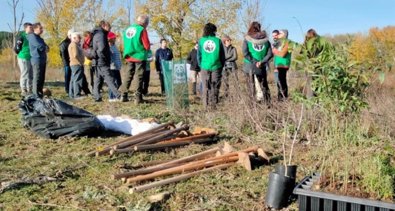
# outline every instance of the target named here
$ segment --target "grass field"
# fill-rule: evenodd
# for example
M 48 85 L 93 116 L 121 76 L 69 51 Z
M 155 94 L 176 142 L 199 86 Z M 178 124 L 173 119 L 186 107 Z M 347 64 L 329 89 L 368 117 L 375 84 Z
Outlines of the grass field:
M 262 166 L 249 172 L 239 166 L 194 177 L 186 181 L 153 189 L 137 194 L 128 194 L 128 188 L 120 181 L 111 180 L 111 174 L 120 171 L 120 166 L 137 164 L 146 161 L 177 158 L 193 154 L 212 147 L 214 145 L 192 145 L 163 152 L 126 154 L 113 157 L 101 157 L 97 158 L 85 157 L 86 153 L 98 147 L 111 143 L 120 137 L 74 138 L 62 138 L 58 140 L 46 140 L 35 135 L 21 126 L 18 104 L 20 99 L 18 83 L 1 81 L 0 88 L 0 182 L 13 181 L 24 178 L 34 178 L 40 175 L 55 177 L 60 181 L 46 183 L 42 185 L 29 185 L 10 190 L 0 194 L 0 210 L 265 210 L 264 200 L 268 181 L 268 176 L 274 165 Z M 159 88 L 156 74 L 152 72 L 151 95 L 147 98 L 148 103 L 136 106 L 132 102 L 124 103 L 95 102 L 89 98 L 79 101 L 72 101 L 67 98 L 61 83 L 50 82 L 45 85 L 52 90 L 53 96 L 96 114 L 127 115 L 136 119 L 155 118 L 162 122 L 172 121 L 188 123 L 192 126 L 212 127 L 220 132 L 220 141 L 216 145 L 220 145 L 228 140 L 237 150 L 257 144 L 273 154 L 273 158 L 281 159 L 282 153 L 281 149 L 283 133 L 281 121 L 286 112 L 290 120 L 298 115 L 300 105 L 292 103 L 279 103 L 274 100 L 274 106 L 270 109 L 257 108 L 248 110 L 243 103 L 243 98 L 233 98 L 221 101 L 218 111 L 205 112 L 200 105 L 200 101 L 193 99 L 189 111 L 173 112 L 166 109 L 164 98 L 157 95 Z M 325 141 L 330 135 L 314 128 L 314 123 L 322 124 L 324 117 L 318 117 L 314 111 L 305 112 L 306 117 L 296 145 L 293 163 L 299 164 L 298 179 L 321 168 L 321 156 L 325 157 Z M 380 150 L 386 147 L 394 147 L 394 113 L 394 108 L 382 107 L 394 105 L 395 90 L 391 85 L 381 94 L 370 98 L 374 102 L 364 118 L 371 121 L 356 122 L 356 126 L 365 130 L 365 125 L 371 123 L 366 131 L 371 132 L 367 140 L 377 139 L 386 144 L 372 144 L 371 149 Z M 168 200 L 158 203 L 149 203 L 147 196 L 169 190 L 171 194 Z M 290 73 L 290 86 L 295 88 L 301 79 Z M 61 73 L 49 76 L 49 80 L 61 79 Z M 297 210 L 297 206 L 295 202 L 285 210 Z M 276 96 L 276 89 L 271 82 L 272 96 Z M 339 157 L 340 162 L 348 157 Z M 375 115 L 384 116 L 377 119 Z M 356 144 L 354 150 L 360 149 Z M 390 164 L 394 166 L 393 157 Z M 233 95 L 236 89 L 232 88 Z

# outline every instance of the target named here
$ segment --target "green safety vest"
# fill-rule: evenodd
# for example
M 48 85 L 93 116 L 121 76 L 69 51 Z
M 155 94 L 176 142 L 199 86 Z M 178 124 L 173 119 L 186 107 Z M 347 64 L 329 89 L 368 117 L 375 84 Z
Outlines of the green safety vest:
M 125 30 L 123 34 L 124 49 L 123 56 L 124 58 L 129 57 L 140 60 L 141 61 L 146 61 L 147 59 L 147 51 L 144 47 L 144 46 L 141 42 L 141 34 L 145 28 L 140 25 L 136 24 L 133 24 Z
M 269 42 L 267 42 L 262 45 L 254 44 L 248 41 L 247 42 L 247 46 L 249 51 L 251 55 L 255 60 L 259 61 L 263 60 L 263 59 L 267 54 L 269 47 Z M 249 63 L 253 62 L 248 60 L 249 59 L 244 58 L 244 62 Z
M 278 49 L 280 52 L 287 42 L 289 46 L 287 54 L 283 57 L 276 55 L 274 55 L 274 66 L 277 67 L 289 67 L 291 62 L 291 50 L 293 49 L 292 44 L 288 39 L 285 39 L 280 42 L 282 43 L 281 45 Z
M 29 43 L 27 39 L 27 35 L 26 32 L 22 32 L 20 36 L 22 37 L 23 41 L 22 48 L 20 52 L 19 52 L 17 57 L 21 59 L 29 60 L 31 57 L 30 52 Z
M 210 71 L 214 71 L 219 69 L 223 66 L 220 60 L 220 42 L 221 42 L 219 38 L 213 36 L 209 36 L 207 37 L 202 37 L 199 41 L 199 50 L 201 54 L 201 69 Z

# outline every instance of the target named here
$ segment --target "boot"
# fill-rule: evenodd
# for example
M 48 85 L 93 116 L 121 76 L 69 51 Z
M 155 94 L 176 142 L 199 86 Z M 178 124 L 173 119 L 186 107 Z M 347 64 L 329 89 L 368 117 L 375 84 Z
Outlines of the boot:
M 143 94 L 138 94 L 140 95 L 136 95 L 134 103 L 136 104 L 134 105 L 136 105 L 140 104 L 144 102 L 142 95 Z
M 123 94 L 121 98 L 121 102 L 128 102 L 129 101 L 127 92 L 126 94 Z

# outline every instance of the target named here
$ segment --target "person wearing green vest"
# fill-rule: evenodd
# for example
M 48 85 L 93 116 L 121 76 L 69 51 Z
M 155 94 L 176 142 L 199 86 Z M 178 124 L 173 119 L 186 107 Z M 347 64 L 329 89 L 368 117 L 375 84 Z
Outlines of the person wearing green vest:
M 222 71 L 225 61 L 225 54 L 222 42 L 216 35 L 217 28 L 213 23 L 208 23 L 204 26 L 204 30 L 202 38 L 200 38 L 198 46 L 197 55 L 198 64 L 201 69 L 200 73 L 203 86 L 202 93 L 202 100 L 204 108 L 208 108 L 215 109 L 216 105 L 219 100 L 219 92 L 221 83 Z
M 270 105 L 270 92 L 267 79 L 267 75 L 266 68 L 268 63 L 273 56 L 272 51 L 271 45 L 266 34 L 266 32 L 261 30 L 261 24 L 257 22 L 252 22 L 249 27 L 247 34 L 243 42 L 242 49 L 244 60 L 243 70 L 247 79 L 247 84 L 249 93 L 251 98 L 255 99 L 259 102 L 264 102 Z
M 127 61 L 127 65 L 126 76 L 123 81 L 120 90 L 123 94 L 122 95 L 122 101 L 124 102 L 129 101 L 128 96 L 128 91 L 133 79 L 135 72 L 137 73 L 138 85 L 137 89 L 135 93 L 135 104 L 139 104 L 143 102 L 143 94 L 144 73 L 147 67 L 146 62 L 147 64 L 148 53 L 150 49 L 150 42 L 148 37 L 148 33 L 146 29 L 149 23 L 149 17 L 146 15 L 140 15 L 137 19 L 137 23 L 133 24 L 126 29 L 123 34 L 123 46 L 124 44 L 123 58 Z
M 278 90 L 278 100 L 281 101 L 288 98 L 288 94 L 287 75 L 287 71 L 289 70 L 291 62 L 291 58 L 292 50 L 293 50 L 292 43 L 288 38 L 288 30 L 282 29 L 284 30 L 279 30 L 278 37 L 278 43 L 280 43 L 276 46 L 273 46 L 274 61 L 274 65 L 275 69 L 274 72 L 277 77 L 275 77 Z
M 31 58 L 28 39 L 27 38 L 27 34 L 29 34 L 33 32 L 32 24 L 27 22 L 23 25 L 25 31 L 22 32 L 19 37 L 16 44 L 16 48 L 19 52 L 17 53 L 18 65 L 20 69 L 21 73 L 20 78 L 20 85 L 22 97 L 32 92 L 32 88 L 33 72 L 31 62 L 30 60 Z

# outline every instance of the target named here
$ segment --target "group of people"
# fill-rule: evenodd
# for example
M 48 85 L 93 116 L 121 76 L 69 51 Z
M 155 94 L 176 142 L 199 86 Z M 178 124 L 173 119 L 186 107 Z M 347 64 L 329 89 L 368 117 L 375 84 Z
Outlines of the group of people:
M 24 23 L 24 31 L 20 35 L 17 40 L 15 45 L 14 50 L 17 54 L 18 62 L 21 72 L 20 77 L 20 84 L 22 95 L 26 95 L 32 93 L 40 97 L 44 96 L 43 95 L 43 88 L 45 79 L 45 75 L 47 58 L 47 53 L 49 49 L 48 45 L 44 41 L 41 35 L 43 32 L 43 28 L 40 23 L 36 23 L 32 24 L 27 22 L 28 23 Z
M 161 61 L 169 61 L 173 59 L 172 50 L 167 47 L 168 42 L 164 39 L 160 40 L 160 47 L 153 57 L 147 29 L 149 22 L 149 16 L 142 15 L 137 18 L 137 22 L 125 29 L 122 35 L 122 56 L 115 43 L 118 36 L 111 31 L 111 26 L 109 22 L 101 21 L 96 29 L 85 32 L 82 39 L 81 34 L 70 29 L 67 38 L 60 43 L 60 55 L 63 61 L 65 77 L 65 91 L 72 98 L 78 99 L 82 97 L 82 92 L 86 95 L 91 94 L 84 70 L 84 66 L 88 67 L 90 74 L 90 84 L 93 90 L 93 97 L 96 102 L 102 101 L 102 89 L 103 83 L 107 84 L 109 91 L 109 101 L 129 101 L 128 92 L 135 74 L 137 74 L 137 89 L 135 93 L 135 104 L 143 103 L 143 96 L 148 94 L 150 70 L 150 63 L 155 57 L 155 67 L 159 75 L 162 94 L 165 94 L 162 65 Z M 290 67 L 292 52 L 296 44 L 288 39 L 288 30 L 275 30 L 271 33 L 274 41 L 270 42 L 268 36 L 259 22 L 252 22 L 244 38 L 242 46 L 242 53 L 244 58 L 242 69 L 246 78 L 249 93 L 251 97 L 260 102 L 270 104 L 271 98 L 267 78 L 269 63 L 273 57 L 275 79 L 278 89 L 278 100 L 285 100 L 288 96 L 287 73 Z M 238 55 L 230 37 L 226 35 L 221 39 L 216 36 L 217 28 L 213 23 L 207 23 L 203 29 L 203 34 L 187 57 L 187 61 L 190 65 L 192 88 L 192 94 L 196 94 L 199 88 L 204 108 L 214 108 L 219 101 L 220 86 L 224 83 L 224 95 L 229 96 L 229 77 L 238 77 L 235 73 L 238 68 L 236 63 Z M 39 97 L 43 96 L 43 84 L 45 79 L 46 55 L 49 49 L 41 37 L 43 30 L 40 23 L 24 23 L 25 30 L 21 35 L 20 51 L 18 51 L 18 61 L 21 71 L 21 83 L 22 94 L 32 93 Z M 307 51 L 313 51 L 314 44 L 309 43 L 320 38 L 312 28 L 307 34 L 305 43 Z M 122 81 L 120 72 L 122 65 L 121 55 L 126 63 L 125 73 Z M 198 87 L 198 75 L 201 82 L 201 88 Z

